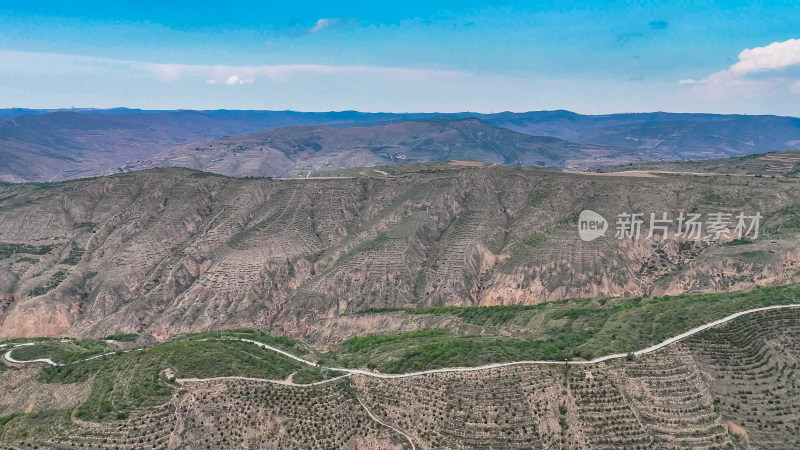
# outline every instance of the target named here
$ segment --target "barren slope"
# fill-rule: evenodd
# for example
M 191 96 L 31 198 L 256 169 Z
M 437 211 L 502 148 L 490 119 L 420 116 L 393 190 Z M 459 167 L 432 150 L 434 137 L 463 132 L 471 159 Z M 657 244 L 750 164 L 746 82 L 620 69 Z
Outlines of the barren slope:
M 397 176 L 374 172 L 356 178 L 291 180 L 233 179 L 180 169 L 162 169 L 58 184 L 0 185 L 0 281 L 2 336 L 84 335 L 103 336 L 120 332 L 137 332 L 163 338 L 178 332 L 225 328 L 274 326 L 292 335 L 352 334 L 345 328 L 326 328 L 329 318 L 369 308 L 406 306 L 532 304 L 572 297 L 676 294 L 689 291 L 719 292 L 794 281 L 800 261 L 797 227 L 797 184 L 784 179 L 663 175 L 651 178 L 603 177 L 497 166 L 471 167 L 443 163 L 419 167 L 409 166 Z M 670 236 L 664 243 L 603 238 L 585 243 L 577 237 L 575 217 L 584 208 L 594 209 L 613 221 L 619 212 L 703 211 L 762 212 L 762 238 L 736 245 L 683 241 Z M 389 324 L 353 319 L 352 325 L 365 333 Z

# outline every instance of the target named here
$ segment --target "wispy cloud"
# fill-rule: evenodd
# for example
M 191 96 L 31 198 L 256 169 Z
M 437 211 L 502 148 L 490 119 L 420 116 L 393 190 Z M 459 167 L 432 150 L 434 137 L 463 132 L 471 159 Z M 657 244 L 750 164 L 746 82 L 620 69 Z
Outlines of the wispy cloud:
M 704 98 L 714 100 L 721 100 L 734 95 L 739 95 L 749 98 L 755 98 L 771 95 L 776 95 L 782 92 L 800 93 L 800 80 L 793 80 L 789 70 L 795 68 L 800 68 L 800 39 L 791 39 L 783 42 L 775 42 L 766 46 L 743 50 L 738 56 L 738 61 L 727 69 L 710 75 L 700 80 L 688 79 L 680 80 L 680 84 L 691 85 L 694 92 Z
M 285 64 L 261 65 L 200 65 L 159 63 L 46 53 L 18 52 L 0 49 L 0 104 L 7 107 L 20 106 L 44 108 L 77 106 L 108 107 L 124 106 L 148 109 L 255 109 L 324 111 L 349 109 L 368 111 L 472 111 L 554 109 L 569 109 L 584 113 L 603 114 L 614 112 L 663 110 L 798 115 L 797 103 L 790 92 L 753 101 L 743 100 L 741 95 L 710 103 L 676 83 L 649 79 L 632 82 L 628 79 L 571 77 L 511 76 L 494 73 L 475 73 L 427 68 L 387 67 L 359 65 Z M 732 79 L 740 82 L 756 82 L 773 71 Z M 800 83 L 787 77 L 786 87 L 800 95 Z M 701 91 L 708 90 L 708 86 L 692 85 Z
M 724 70 L 713 74 L 701 80 L 688 79 L 679 81 L 680 84 L 691 85 L 693 93 L 706 100 L 723 100 L 733 96 L 739 96 L 750 99 L 754 99 L 776 94 L 785 82 L 784 78 L 760 78 L 754 79 L 737 75 L 728 70 Z
M 235 75 L 230 75 L 226 81 L 227 86 L 228 85 L 240 85 L 249 84 L 253 82 L 253 80 L 251 79 L 240 79 L 239 76 Z
M 43 71 L 55 74 L 59 72 L 92 76 L 104 73 L 150 74 L 163 81 L 174 82 L 186 79 L 196 78 L 210 85 L 242 86 L 254 83 L 261 79 L 282 82 L 289 82 L 295 77 L 306 75 L 324 76 L 335 75 L 345 75 L 373 77 L 393 81 L 419 81 L 435 78 L 439 79 L 459 77 L 469 75 L 465 72 L 448 70 L 360 65 L 288 64 L 244 66 L 226 65 L 196 65 L 146 62 L 70 55 L 8 51 L 0 50 L 0 59 L 8 63 L 0 67 L 0 75 L 8 73 L 40 75 Z
M 341 24 L 343 20 L 336 18 L 320 18 L 316 23 L 309 31 L 311 33 L 317 33 L 326 29 L 334 27 Z
M 131 62 L 131 67 L 137 69 L 153 73 L 161 79 L 168 81 L 173 81 L 190 77 L 204 77 L 208 84 L 215 84 L 238 85 L 251 84 L 261 78 L 265 78 L 275 81 L 287 81 L 296 76 L 307 75 L 315 75 L 319 76 L 343 74 L 372 76 L 402 81 L 422 80 L 432 78 L 455 77 L 467 74 L 463 72 L 444 70 L 370 66 L 366 65 L 350 66 L 321 65 L 317 64 L 299 64 L 244 66 L 166 64 Z

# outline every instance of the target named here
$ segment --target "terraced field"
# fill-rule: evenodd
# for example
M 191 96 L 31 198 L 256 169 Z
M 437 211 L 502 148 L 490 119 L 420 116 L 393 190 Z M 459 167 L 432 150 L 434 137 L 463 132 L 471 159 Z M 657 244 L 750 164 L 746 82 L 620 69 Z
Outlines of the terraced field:
M 56 367 L 44 367 L 22 379 L 21 386 L 75 385 L 90 382 L 90 390 L 71 404 L 25 412 L 6 406 L 0 418 L 0 440 L 14 448 L 211 448 L 234 447 L 379 448 L 791 448 L 799 445 L 800 391 L 800 308 L 784 308 L 746 314 L 650 353 L 585 365 L 533 364 L 392 378 L 348 374 L 306 365 L 250 343 L 230 339 L 248 338 L 309 358 L 317 357 L 298 341 L 249 330 L 181 336 L 160 345 Z M 91 352 L 91 342 L 43 341 L 14 349 L 35 356 L 48 355 L 73 360 L 75 347 Z M 505 321 L 478 316 L 469 309 L 450 308 L 446 313 L 494 324 L 518 320 L 503 314 Z M 727 299 L 708 296 L 693 299 L 713 315 Z M 750 293 L 756 299 L 777 299 L 789 292 Z M 0 377 L 9 379 L 22 369 L 11 366 Z M 440 335 L 433 332 L 414 336 L 422 342 Z M 541 307 L 514 311 L 518 315 L 541 312 Z M 494 308 L 489 318 L 504 312 Z M 574 308 L 575 314 L 586 314 L 585 310 Z
M 636 163 L 624 165 L 617 165 L 592 170 L 602 173 L 633 170 L 640 171 L 658 171 L 691 173 L 691 172 L 712 174 L 712 173 L 762 177 L 767 176 L 794 178 L 800 174 L 800 152 L 795 151 L 787 152 L 774 152 L 763 154 L 756 154 L 735 158 L 694 161 L 646 163 Z
M 727 326 L 712 330 L 687 342 L 699 366 L 707 373 L 709 389 L 715 397 L 719 398 L 718 409 L 731 422 L 745 429 L 749 440 L 763 443 L 764 447 L 800 446 L 800 380 L 798 376 L 798 353 L 800 349 L 800 314 L 796 311 L 783 311 L 779 313 L 758 313 L 746 320 L 734 322 Z

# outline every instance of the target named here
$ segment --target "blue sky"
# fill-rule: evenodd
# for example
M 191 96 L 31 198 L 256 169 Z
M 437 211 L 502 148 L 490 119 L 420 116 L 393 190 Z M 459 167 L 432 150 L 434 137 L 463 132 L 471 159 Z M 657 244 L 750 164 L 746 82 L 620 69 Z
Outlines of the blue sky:
M 261 109 L 397 111 L 481 111 L 565 109 L 594 114 L 654 110 L 800 115 L 800 8 L 796 2 L 550 2 L 546 4 L 409 1 L 397 2 L 140 1 L 136 2 L 82 1 L 0 2 L 0 107 L 133 107 L 153 109 Z

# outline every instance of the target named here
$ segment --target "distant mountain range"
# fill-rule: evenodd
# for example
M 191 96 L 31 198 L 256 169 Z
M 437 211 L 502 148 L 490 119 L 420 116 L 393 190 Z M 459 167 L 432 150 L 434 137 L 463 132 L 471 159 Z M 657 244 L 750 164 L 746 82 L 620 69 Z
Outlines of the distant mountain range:
M 287 111 L 150 111 L 126 109 L 33 110 L 16 108 L 0 110 L 0 180 L 10 182 L 63 180 L 159 166 L 183 166 L 237 176 L 294 176 L 316 171 L 404 162 L 421 162 L 462 158 L 504 164 L 572 168 L 646 161 L 675 161 L 737 156 L 774 151 L 800 149 L 800 119 L 790 117 L 656 113 L 586 116 L 566 111 L 484 114 L 465 113 L 445 114 L 423 114 L 365 113 L 354 111 L 311 113 Z
M 524 113 L 501 113 L 486 119 L 494 125 L 533 135 L 546 135 L 581 143 L 644 149 L 663 155 L 672 155 L 684 160 L 721 158 L 776 151 L 800 149 L 800 119 L 792 117 L 671 113 L 617 114 L 597 116 L 586 116 L 565 111 L 545 111 Z
M 159 167 L 185 167 L 233 176 L 306 176 L 310 174 L 343 168 L 462 159 L 474 160 L 506 165 L 550 167 L 580 167 L 604 165 L 615 162 L 652 161 L 657 156 L 637 149 L 580 144 L 545 136 L 533 136 L 497 127 L 476 118 L 408 121 L 391 124 L 352 127 L 337 129 L 320 126 L 305 126 L 283 127 L 244 136 L 227 137 L 211 141 L 177 146 L 148 160 L 124 166 L 125 171 Z

